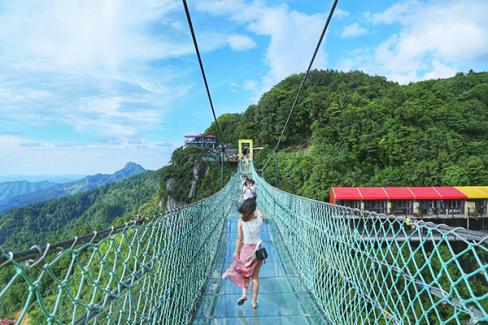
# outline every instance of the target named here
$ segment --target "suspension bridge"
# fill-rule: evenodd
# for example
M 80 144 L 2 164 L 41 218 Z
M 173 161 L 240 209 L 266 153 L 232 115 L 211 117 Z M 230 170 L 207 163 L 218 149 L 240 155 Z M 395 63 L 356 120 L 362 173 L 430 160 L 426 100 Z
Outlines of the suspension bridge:
M 488 238 L 485 234 L 407 218 L 384 215 L 330 204 L 290 194 L 270 185 L 260 177 L 251 163 L 243 172 L 250 174 L 258 186 L 258 206 L 269 221 L 265 228 L 263 240 L 270 256 L 261 269 L 261 289 L 258 308 L 254 310 L 247 304 L 239 308 L 236 304 L 239 293 L 229 282 L 221 279 L 222 272 L 230 263 L 236 235 L 237 207 L 241 166 L 223 189 L 209 197 L 165 214 L 77 237 L 70 240 L 21 252 L 0 252 L 0 319 L 7 316 L 17 324 L 236 324 L 441 324 L 479 324 L 488 322 Z M 264 164 L 263 170 L 278 150 L 285 131 L 302 91 L 338 1 L 334 0 L 311 59 L 273 152 Z M 222 156 L 227 156 L 186 0 L 182 0 L 216 128 Z
M 22 253 L 2 253 L 0 260 L 1 269 L 10 271 L 0 287 L 0 302 L 15 298 L 23 302 L 14 307 L 16 323 L 79 324 L 182 324 L 235 323 L 252 324 L 271 323 L 322 324 L 391 323 L 395 324 L 438 323 L 476 324 L 488 321 L 488 238 L 479 240 L 466 236 L 467 230 L 397 217 L 389 217 L 312 200 L 284 192 L 272 186 L 259 176 L 251 165 L 249 171 L 258 184 L 258 205 L 268 219 L 263 238 L 270 254 L 268 262 L 263 265 L 259 307 L 254 311 L 249 304 L 239 307 L 235 304 L 239 294 L 230 282 L 221 280 L 222 271 L 229 265 L 235 239 L 236 205 L 239 195 L 239 170 L 219 192 L 203 200 L 144 222 L 140 221 L 57 244 L 34 248 Z M 373 238 L 385 232 L 390 234 L 388 239 L 369 241 L 365 237 Z

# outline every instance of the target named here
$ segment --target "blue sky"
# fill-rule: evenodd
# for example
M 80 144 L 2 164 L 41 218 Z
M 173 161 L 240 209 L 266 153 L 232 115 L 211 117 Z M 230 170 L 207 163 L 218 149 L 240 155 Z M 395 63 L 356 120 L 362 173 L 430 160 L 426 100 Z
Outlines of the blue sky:
M 134 161 L 154 170 L 167 163 L 173 150 L 182 144 L 184 135 L 203 131 L 212 121 L 181 2 L 166 0 L 110 0 L 102 1 L 82 0 L 0 1 L 0 175 L 23 174 L 87 174 L 116 171 L 128 161 Z M 341 0 L 315 64 L 316 68 L 331 68 L 346 71 L 358 69 L 404 84 L 413 81 L 451 76 L 461 70 L 488 71 L 488 0 L 375 1 Z M 217 113 L 242 112 L 274 84 L 285 77 L 305 69 L 332 1 L 302 0 L 224 0 L 189 0 L 190 7 Z

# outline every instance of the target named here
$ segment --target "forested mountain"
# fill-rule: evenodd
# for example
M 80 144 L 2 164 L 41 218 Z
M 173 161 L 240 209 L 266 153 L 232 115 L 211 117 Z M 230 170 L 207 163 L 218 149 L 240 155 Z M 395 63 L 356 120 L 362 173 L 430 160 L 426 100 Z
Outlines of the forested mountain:
M 56 242 L 96 230 L 102 229 L 114 224 L 121 223 L 138 213 L 145 203 L 157 194 L 160 171 L 149 171 L 126 179 L 120 182 L 102 186 L 97 189 L 12 210 L 0 218 L 0 245 L 7 250 L 20 250 L 34 244 L 42 245 L 48 242 Z
M 124 168 L 112 174 L 98 174 L 91 176 L 87 176 L 77 181 L 60 184 L 41 182 L 45 186 L 35 191 L 31 191 L 14 196 L 0 201 L 0 213 L 4 213 L 11 209 L 26 206 L 30 204 L 41 202 L 74 194 L 88 191 L 99 187 L 103 185 L 120 181 L 132 176 L 139 174 L 146 170 L 141 166 L 132 162 L 128 162 L 124 167 Z M 1 190 L 1 183 L 0 185 L 0 192 Z
M 21 181 L 12 181 L 4 182 L 0 183 L 0 202 L 6 201 L 14 197 L 46 189 L 50 187 L 56 186 L 57 184 L 47 181 L 31 182 L 23 180 Z
M 488 185 L 488 73 L 468 73 L 445 79 L 424 81 L 402 86 L 377 76 L 369 76 L 361 72 L 313 71 L 292 117 L 278 154 L 279 187 L 302 196 L 325 200 L 331 186 L 390 185 Z M 32 245 L 58 241 L 127 221 L 135 214 L 146 214 L 162 211 L 160 207 L 170 199 L 183 204 L 208 196 L 220 188 L 220 165 L 205 162 L 206 151 L 198 148 L 180 148 L 173 153 L 171 164 L 158 171 L 142 173 L 115 184 L 105 185 L 94 190 L 13 210 L 0 218 L 0 242 L 6 250 L 25 249 Z M 302 75 L 293 75 L 279 83 L 241 114 L 223 114 L 219 119 L 225 142 L 236 145 L 239 138 L 254 138 L 255 145 L 265 147 L 255 154 L 257 168 L 262 166 L 278 138 L 299 85 Z M 0 313 L 11 316 L 22 307 L 30 291 L 20 285 L 10 291 L 8 298 L 0 302 Z M 11 267 L 0 269 L 0 277 L 6 284 L 17 271 Z M 86 178 L 80 189 L 102 183 L 103 175 L 98 175 L 93 178 Z M 274 159 L 265 170 L 264 176 L 274 184 Z M 225 182 L 233 172 L 232 167 L 226 166 Z M 60 266 L 57 271 L 66 275 L 68 263 Z M 461 262 L 468 268 L 474 264 L 467 259 Z M 33 317 L 40 311 L 37 306 L 28 316 Z M 475 292 L 485 292 L 481 281 Z M 214 123 L 205 132 L 216 133 Z M 449 254 L 442 252 L 439 260 L 447 259 Z M 197 185 L 195 192 L 191 190 L 195 181 Z M 39 265 L 33 272 L 42 272 Z
M 488 73 L 460 73 L 451 78 L 425 81 L 401 85 L 377 76 L 370 76 L 360 72 L 345 73 L 328 70 L 312 72 L 288 126 L 278 154 L 280 187 L 297 194 L 321 200 L 326 199 L 331 186 L 377 186 L 484 185 L 488 184 L 488 84 Z M 276 143 L 299 85 L 302 75 L 292 75 L 279 83 L 261 97 L 257 105 L 251 105 L 243 114 L 225 114 L 219 117 L 220 125 L 227 143 L 236 143 L 239 138 L 253 138 L 256 145 L 268 148 L 256 154 L 256 165 L 261 166 Z M 269 163 L 264 176 L 274 184 L 274 163 Z M 215 133 L 214 122 L 205 132 Z
M 488 185 L 488 73 L 468 73 L 445 79 L 424 81 L 402 86 L 376 76 L 369 76 L 360 72 L 313 71 L 288 127 L 278 157 L 280 187 L 288 191 L 316 199 L 326 199 L 331 186 L 390 185 Z M 204 161 L 205 152 L 195 148 L 181 148 L 174 152 L 171 164 L 158 172 L 148 172 L 119 183 L 101 187 L 95 190 L 14 210 L 0 218 L 0 244 L 17 249 L 32 243 L 40 244 L 76 235 L 113 224 L 115 219 L 136 213 L 145 203 L 148 211 L 154 212 L 170 198 L 183 204 L 200 199 L 216 191 L 220 186 L 219 166 L 210 163 L 199 166 L 198 161 Z M 257 146 L 264 146 L 264 150 L 256 153 L 256 165 L 261 166 L 276 142 L 299 84 L 301 75 L 293 75 L 279 83 L 263 96 L 256 105 L 251 105 L 243 114 L 223 114 L 219 119 L 226 143 L 237 143 L 238 138 L 252 138 Z M 113 175 L 95 175 L 71 184 L 69 190 L 80 191 L 142 171 L 136 164 L 128 164 L 125 169 Z M 265 177 L 274 183 L 274 162 L 265 169 Z M 198 181 L 194 197 L 188 196 L 193 181 Z M 228 167 L 225 172 L 225 180 L 232 174 L 232 168 Z M 205 132 L 216 133 L 213 123 Z

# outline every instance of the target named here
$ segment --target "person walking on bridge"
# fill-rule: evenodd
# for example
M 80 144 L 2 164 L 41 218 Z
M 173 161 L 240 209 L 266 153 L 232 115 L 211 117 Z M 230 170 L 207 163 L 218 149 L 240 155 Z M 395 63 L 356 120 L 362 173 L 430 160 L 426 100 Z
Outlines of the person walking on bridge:
M 248 284 L 252 278 L 252 292 L 251 307 L 257 308 L 257 299 L 259 288 L 259 273 L 261 262 L 257 260 L 255 252 L 261 245 L 261 231 L 264 220 L 264 216 L 258 208 L 257 210 L 256 201 L 253 197 L 245 200 L 238 210 L 242 214 L 237 225 L 238 234 L 236 242 L 236 247 L 233 256 L 233 261 L 230 267 L 226 270 L 222 276 L 223 279 L 229 278 L 237 285 L 242 288 L 242 295 L 236 303 L 241 306 L 247 299 Z
M 243 201 L 244 201 L 251 198 L 256 198 L 256 186 L 254 180 L 250 179 L 252 178 L 247 178 L 247 179 L 244 185 L 243 184 L 242 195 Z

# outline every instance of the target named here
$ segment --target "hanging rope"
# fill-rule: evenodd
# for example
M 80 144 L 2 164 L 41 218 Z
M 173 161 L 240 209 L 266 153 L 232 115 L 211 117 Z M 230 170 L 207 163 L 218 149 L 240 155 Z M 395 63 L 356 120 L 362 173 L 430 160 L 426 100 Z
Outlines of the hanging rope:
M 32 324 L 185 324 L 190 322 L 203 286 L 206 282 L 221 236 L 226 219 L 233 209 L 233 199 L 237 195 L 239 175 L 235 174 L 223 189 L 207 198 L 150 220 L 136 221 L 129 224 L 77 237 L 71 240 L 41 247 L 34 246 L 27 251 L 16 253 L 0 251 L 0 318 L 14 315 L 17 324 L 28 318 Z
M 280 135 L 276 145 L 272 153 L 267 160 L 264 165 L 259 171 L 263 171 L 266 167 L 271 159 L 272 159 L 273 155 L 278 149 L 285 131 L 300 96 L 303 91 L 305 82 L 306 82 L 312 66 L 317 54 L 334 12 L 338 2 L 338 0 L 335 0 L 330 10 L 326 21 L 323 28 L 316 46 L 306 72 L 304 76 L 301 81 L 300 87 L 295 97 Z
M 205 72 L 197 41 L 193 26 L 192 21 L 189 10 L 186 0 L 182 0 L 184 7 L 186 16 L 190 30 L 194 46 L 202 76 L 204 83 L 208 99 L 213 116 L 216 126 L 218 135 L 218 139 L 220 143 L 221 147 L 228 161 L 230 160 L 227 154 L 219 124 L 217 119 L 213 102 L 210 91 Z

